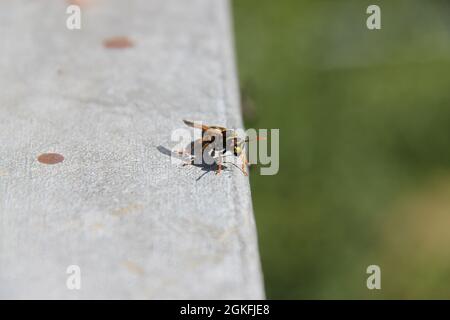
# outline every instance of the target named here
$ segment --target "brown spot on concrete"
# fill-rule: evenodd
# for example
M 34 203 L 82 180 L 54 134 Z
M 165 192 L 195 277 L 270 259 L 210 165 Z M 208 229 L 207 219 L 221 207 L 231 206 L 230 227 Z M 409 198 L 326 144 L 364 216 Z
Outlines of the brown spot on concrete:
M 106 39 L 103 43 L 104 47 L 111 49 L 119 49 L 132 47 L 135 45 L 134 44 L 129 38 L 122 36 L 118 36 L 120 37 L 114 37 Z
M 37 159 L 40 163 L 45 164 L 51 165 L 59 163 L 63 161 L 64 161 L 64 157 L 62 155 L 55 153 L 43 153 L 45 154 L 41 154 Z
M 125 207 L 119 208 L 112 211 L 111 214 L 118 217 L 126 215 L 142 209 L 142 206 L 138 204 L 132 204 Z
M 124 261 L 123 264 L 128 270 L 129 271 L 134 274 L 140 276 L 144 275 L 145 272 L 143 268 L 135 263 L 130 261 Z

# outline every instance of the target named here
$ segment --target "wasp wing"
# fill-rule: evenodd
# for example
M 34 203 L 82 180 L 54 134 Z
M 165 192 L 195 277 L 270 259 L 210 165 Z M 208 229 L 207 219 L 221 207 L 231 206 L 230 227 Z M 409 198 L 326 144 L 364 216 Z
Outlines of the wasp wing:
M 191 121 L 187 120 L 183 120 L 183 121 L 187 126 L 195 128 L 200 129 L 203 131 L 206 131 L 210 129 L 217 130 L 221 132 L 224 132 L 228 130 L 224 127 L 218 126 L 211 126 L 205 125 L 201 123 Z
M 202 131 L 203 142 L 208 142 L 210 143 L 218 139 L 215 138 L 220 136 L 223 141 L 224 139 L 224 148 L 225 146 L 225 137 L 227 137 L 227 132 L 231 131 L 224 127 L 218 126 L 209 126 L 187 120 L 183 120 L 184 123 L 189 126 L 195 128 L 201 129 Z
M 183 120 L 183 121 L 187 126 L 200 129 L 203 131 L 205 131 L 209 129 L 209 126 L 201 124 L 202 123 L 198 123 L 191 121 L 187 120 Z

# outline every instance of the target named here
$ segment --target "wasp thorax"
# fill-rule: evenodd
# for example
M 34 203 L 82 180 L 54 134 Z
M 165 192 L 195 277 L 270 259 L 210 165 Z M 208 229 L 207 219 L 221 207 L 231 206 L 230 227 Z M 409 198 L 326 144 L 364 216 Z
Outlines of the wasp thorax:
M 241 157 L 242 166 L 241 171 L 246 175 L 245 167 L 248 163 L 244 151 L 245 145 L 245 140 L 240 138 L 235 130 L 217 126 L 209 126 L 194 122 L 193 121 L 183 120 L 186 125 L 202 130 L 202 137 L 191 142 L 190 164 L 205 164 L 210 165 L 215 163 L 218 167 L 218 172 L 220 173 L 222 169 L 222 165 L 227 163 L 236 166 L 231 160 L 230 157 L 237 156 Z M 188 152 L 183 152 L 184 154 Z

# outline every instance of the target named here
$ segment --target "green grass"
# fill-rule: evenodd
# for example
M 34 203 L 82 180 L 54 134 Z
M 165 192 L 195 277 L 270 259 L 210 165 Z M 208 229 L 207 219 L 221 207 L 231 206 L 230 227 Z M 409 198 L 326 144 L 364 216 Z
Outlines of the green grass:
M 253 169 L 251 181 L 267 298 L 405 298 L 450 297 L 450 259 L 445 253 L 445 235 L 438 234 L 440 241 L 431 242 L 436 251 L 430 256 L 430 246 L 413 248 L 414 244 L 428 243 L 422 231 L 421 215 L 427 214 L 450 227 L 450 220 L 434 213 L 441 208 L 450 215 L 450 206 L 443 196 L 435 200 L 427 200 L 434 185 L 444 196 L 450 181 L 450 35 L 449 4 L 445 1 L 398 0 L 394 1 L 328 0 L 302 1 L 234 0 L 233 5 L 238 63 L 247 127 L 280 129 L 280 172 L 274 176 L 261 176 Z M 369 31 L 365 26 L 365 9 L 372 3 L 380 4 L 382 11 L 382 31 Z M 368 291 L 365 285 L 366 266 L 377 263 L 382 269 L 382 291 Z M 422 212 L 411 214 L 408 208 L 417 198 L 424 199 Z

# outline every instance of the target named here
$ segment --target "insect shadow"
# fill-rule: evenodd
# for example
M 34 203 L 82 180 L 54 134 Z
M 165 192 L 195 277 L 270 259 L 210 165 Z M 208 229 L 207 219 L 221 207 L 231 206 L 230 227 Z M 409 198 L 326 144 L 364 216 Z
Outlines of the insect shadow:
M 188 159 L 187 159 L 186 155 L 179 154 L 178 152 L 175 152 L 161 145 L 157 146 L 157 150 L 161 153 L 170 157 L 174 157 L 178 159 L 186 162 L 186 165 L 191 165 L 200 168 L 200 169 L 205 172 L 199 176 L 196 180 L 197 182 L 207 174 L 211 172 L 215 172 L 219 169 L 217 163 L 208 164 L 207 162 L 203 161 L 198 161 L 202 163 L 195 163 L 195 161 L 192 163 L 188 163 L 192 160 Z M 193 150 L 193 142 L 189 144 L 188 144 L 185 150 Z M 223 164 L 222 168 L 225 169 L 228 167 L 224 165 Z M 194 155 L 193 151 L 189 154 Z

